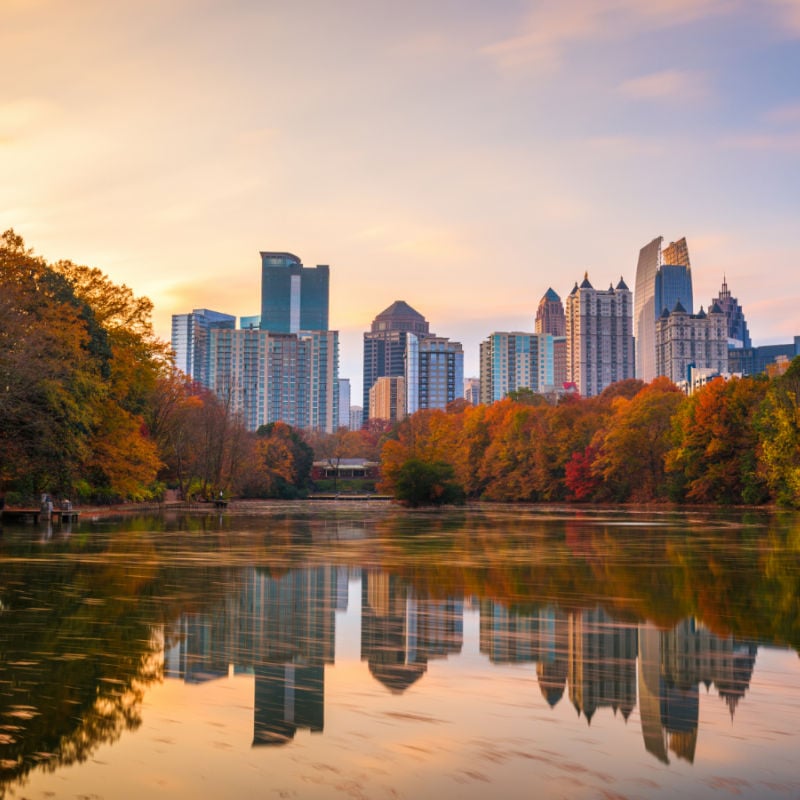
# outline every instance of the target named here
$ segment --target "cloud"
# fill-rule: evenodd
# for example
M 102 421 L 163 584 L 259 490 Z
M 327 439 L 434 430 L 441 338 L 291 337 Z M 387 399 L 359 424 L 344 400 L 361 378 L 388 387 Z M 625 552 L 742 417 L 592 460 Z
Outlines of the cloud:
M 568 46 L 590 40 L 624 40 L 645 32 L 659 30 L 685 24 L 709 17 L 731 13 L 739 7 L 737 0 L 649 0 L 645 3 L 635 0 L 544 0 L 535 7 L 520 24 L 519 31 L 508 37 L 484 46 L 480 51 L 492 60 L 498 69 L 505 72 L 551 69 L 558 68 Z
M 722 139 L 721 145 L 728 148 L 751 151 L 794 153 L 800 152 L 800 132 L 787 134 L 761 133 L 743 134 Z
M 800 35 L 800 0 L 768 0 L 771 5 L 777 10 L 781 26 L 783 32 L 787 32 L 794 37 Z
M 706 79 L 702 73 L 669 69 L 624 81 L 618 88 L 621 93 L 633 99 L 640 100 L 686 100 L 702 98 L 708 96 L 708 91 Z
M 768 123 L 776 125 L 785 125 L 800 124 L 800 103 L 783 105 L 770 110 L 765 115 L 765 119 Z

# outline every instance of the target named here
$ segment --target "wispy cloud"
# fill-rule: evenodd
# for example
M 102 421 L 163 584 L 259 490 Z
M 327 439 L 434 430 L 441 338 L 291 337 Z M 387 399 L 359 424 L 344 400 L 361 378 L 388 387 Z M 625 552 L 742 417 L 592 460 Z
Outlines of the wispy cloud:
M 769 123 L 776 125 L 791 125 L 796 124 L 800 125 L 800 103 L 794 103 L 780 106 L 770 110 L 765 115 L 765 120 Z
M 689 23 L 711 16 L 729 14 L 741 6 L 736 0 L 653 0 L 643 3 L 638 0 L 546 0 L 538 5 L 520 22 L 519 30 L 508 37 L 482 47 L 482 53 L 487 56 L 503 71 L 516 71 L 526 69 L 552 69 L 559 65 L 568 46 L 592 39 L 623 40 L 641 33 Z
M 786 134 L 780 133 L 761 133 L 743 134 L 729 137 L 722 140 L 721 144 L 727 148 L 755 151 L 794 153 L 800 152 L 800 132 Z
M 782 30 L 793 36 L 800 36 L 800 0 L 767 0 L 777 10 Z
M 626 80 L 618 87 L 621 94 L 637 100 L 688 100 L 706 98 L 709 93 L 707 78 L 703 73 L 670 69 Z

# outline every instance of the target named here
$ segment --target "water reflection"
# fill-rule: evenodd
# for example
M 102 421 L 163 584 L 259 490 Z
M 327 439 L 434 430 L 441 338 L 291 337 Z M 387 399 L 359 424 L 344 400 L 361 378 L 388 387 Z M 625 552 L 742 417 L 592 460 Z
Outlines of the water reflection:
M 687 536 L 686 519 L 679 530 L 630 532 L 621 520 L 572 517 L 524 525 L 504 516 L 502 526 L 471 517 L 323 518 L 287 514 L 259 520 L 182 518 L 75 526 L 72 531 L 6 531 L 0 543 L 0 796 L 35 767 L 51 768 L 86 760 L 98 747 L 140 727 L 142 701 L 149 686 L 162 679 L 203 687 L 241 675 L 252 677 L 252 748 L 265 753 L 297 748 L 298 732 L 324 733 L 326 725 L 326 673 L 336 662 L 337 624 L 348 620 L 347 633 L 363 664 L 363 690 L 402 701 L 425 689 L 437 661 L 457 662 L 476 652 L 482 677 L 491 681 L 513 668 L 538 687 L 545 704 L 532 695 L 514 693 L 512 702 L 533 712 L 537 703 L 553 714 L 571 706 L 585 732 L 604 709 L 615 726 L 636 728 L 640 753 L 652 763 L 695 765 L 702 725 L 701 695 L 717 695 L 733 725 L 748 696 L 760 646 L 798 641 L 800 611 L 797 526 L 746 527 Z M 456 682 L 440 691 L 458 695 Z
M 598 709 L 609 708 L 625 722 L 638 704 L 645 750 L 666 764 L 670 753 L 691 763 L 694 759 L 698 731 L 700 686 L 716 692 L 729 708 L 731 719 L 750 685 L 758 644 L 715 634 L 690 617 L 669 630 L 615 618 L 601 607 L 576 611 L 549 605 L 522 611 L 489 599 L 479 602 L 479 649 L 493 664 L 534 664 L 541 693 L 551 708 L 566 698 L 589 725 Z M 324 728 L 325 667 L 335 662 L 335 612 L 346 610 L 347 568 L 327 566 L 289 571 L 277 576 L 260 569 L 243 570 L 238 577 L 239 591 L 211 612 L 182 614 L 167 629 L 164 676 L 197 683 L 244 672 L 255 676 L 253 745 L 283 744 L 293 739 L 298 728 L 320 733 Z M 429 660 L 460 654 L 464 642 L 464 599 L 427 597 L 395 575 L 366 569 L 361 575 L 361 656 L 375 680 L 392 693 L 401 694 L 425 676 Z

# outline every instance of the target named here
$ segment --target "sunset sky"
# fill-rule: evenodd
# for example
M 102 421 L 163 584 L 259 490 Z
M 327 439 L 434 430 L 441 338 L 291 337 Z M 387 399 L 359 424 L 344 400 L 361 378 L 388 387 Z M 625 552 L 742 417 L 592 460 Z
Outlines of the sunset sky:
M 743 306 L 755 345 L 790 341 L 800 330 L 800 1 L 796 0 L 402 0 L 298 0 L 294 3 L 247 0 L 77 0 L 0 0 L 0 227 L 13 227 L 39 255 L 90 264 L 154 301 L 156 331 L 168 339 L 171 314 L 204 307 L 239 315 L 259 313 L 260 250 L 291 250 L 309 267 L 323 262 L 331 266 L 331 327 L 341 331 L 341 376 L 352 378 L 354 403 L 361 401 L 361 337 L 375 315 L 400 298 L 428 317 L 432 331 L 464 342 L 466 374 L 478 374 L 478 342 L 494 330 L 532 330 L 536 304 L 550 285 L 564 298 L 585 270 L 599 289 L 623 277 L 633 289 L 638 249 L 656 236 L 687 237 L 692 260 L 695 303 L 707 305 L 725 276 Z

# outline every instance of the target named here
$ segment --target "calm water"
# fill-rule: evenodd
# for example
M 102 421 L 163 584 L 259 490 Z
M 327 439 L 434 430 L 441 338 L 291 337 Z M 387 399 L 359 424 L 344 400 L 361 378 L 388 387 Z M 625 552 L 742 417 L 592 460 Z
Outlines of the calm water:
M 800 516 L 498 508 L 410 514 L 381 504 L 242 505 L 221 516 L 177 515 L 82 521 L 78 526 L 6 526 L 0 536 L 0 797 L 31 798 L 498 798 L 800 797 Z

